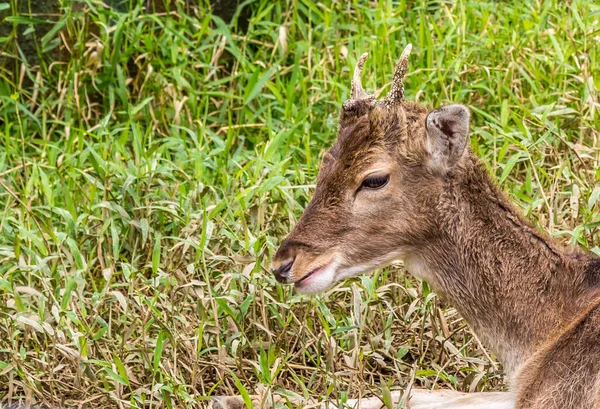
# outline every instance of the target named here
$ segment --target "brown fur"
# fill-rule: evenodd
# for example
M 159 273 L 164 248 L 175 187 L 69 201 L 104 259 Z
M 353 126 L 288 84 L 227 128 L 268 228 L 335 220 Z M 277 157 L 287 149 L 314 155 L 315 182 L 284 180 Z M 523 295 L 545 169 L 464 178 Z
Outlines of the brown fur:
M 404 259 L 408 271 L 428 281 L 436 291 L 452 303 L 504 364 L 508 375 L 515 380 L 512 389 L 518 409 L 600 408 L 600 260 L 590 254 L 563 247 L 525 220 L 491 179 L 481 161 L 467 148 L 451 166 L 432 166 L 431 146 L 446 146 L 449 152 L 466 136 L 454 131 L 453 118 L 440 124 L 440 133 L 449 137 L 432 145 L 427 119 L 428 110 L 417 104 L 405 102 L 394 106 L 377 105 L 368 100 L 351 104 L 351 109 L 341 111 L 339 137 L 323 159 L 314 196 L 297 225 L 278 250 L 273 263 L 276 268 L 291 262 L 291 270 L 277 279 L 295 284 L 334 259 L 334 281 L 384 265 L 397 258 Z M 360 190 L 363 179 L 373 169 L 382 170 L 391 177 L 386 187 L 371 191 Z M 315 282 L 314 288 L 321 289 L 325 284 Z

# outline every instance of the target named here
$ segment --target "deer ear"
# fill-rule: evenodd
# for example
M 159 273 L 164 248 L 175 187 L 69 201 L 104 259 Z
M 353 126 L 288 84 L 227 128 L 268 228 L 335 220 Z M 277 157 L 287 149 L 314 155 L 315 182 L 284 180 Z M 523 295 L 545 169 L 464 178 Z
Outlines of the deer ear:
M 451 104 L 439 108 L 430 112 L 426 119 L 426 133 L 427 139 L 426 148 L 429 155 L 429 166 L 437 172 L 444 173 L 450 169 L 460 159 L 464 152 L 469 136 L 469 129 L 470 111 L 464 105 L 456 104 Z

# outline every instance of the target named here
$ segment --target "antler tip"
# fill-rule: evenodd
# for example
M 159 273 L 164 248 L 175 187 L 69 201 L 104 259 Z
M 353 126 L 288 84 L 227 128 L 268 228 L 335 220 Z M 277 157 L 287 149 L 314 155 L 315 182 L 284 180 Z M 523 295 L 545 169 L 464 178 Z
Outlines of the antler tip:
M 412 49 L 412 44 L 408 43 L 404 49 L 396 65 L 391 89 L 386 98 L 386 105 L 390 106 L 403 101 L 404 99 L 404 92 L 403 79 L 408 68 L 408 60 L 410 53 Z
M 352 82 L 351 91 L 351 99 L 362 99 L 368 96 L 364 90 L 363 90 L 360 77 L 366 60 L 368 56 L 368 53 L 363 53 L 359 58 L 356 64 Z
M 368 53 L 363 53 L 359 58 L 356 65 L 356 68 L 359 72 L 362 71 L 364 65 L 368 57 Z

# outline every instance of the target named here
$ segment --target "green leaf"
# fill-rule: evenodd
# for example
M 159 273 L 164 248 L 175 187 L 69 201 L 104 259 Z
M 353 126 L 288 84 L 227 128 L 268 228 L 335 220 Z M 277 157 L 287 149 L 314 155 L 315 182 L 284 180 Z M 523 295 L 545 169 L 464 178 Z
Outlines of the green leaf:
M 15 259 L 18 260 L 20 256 L 21 252 L 21 241 L 18 232 L 16 232 L 14 237 L 13 252 L 14 250 Z
M 253 99 L 257 97 L 260 92 L 265 84 L 270 78 L 277 68 L 276 66 L 273 66 L 264 74 L 258 80 L 254 85 L 248 96 L 246 98 L 245 104 L 250 103 Z
M 508 123 L 509 111 L 508 103 L 508 99 L 504 99 L 501 104 L 501 125 L 503 129 L 506 129 Z
M 502 184 L 504 181 L 508 176 L 513 168 L 517 162 L 521 159 L 522 153 L 523 152 L 519 151 L 510 158 L 504 167 L 503 172 L 499 180 L 499 184 Z
M 270 140 L 266 149 L 263 156 L 263 160 L 270 161 L 274 154 L 279 151 L 283 152 L 287 150 L 282 148 L 283 142 L 287 140 L 287 139 L 296 129 L 302 125 L 302 122 L 299 122 L 291 128 L 285 131 L 278 134 L 272 139 Z
M 8 3 L 0 3 L 0 11 L 1 11 L 5 10 L 10 9 L 10 4 Z
M 428 369 L 424 370 L 420 370 L 416 372 L 415 376 L 419 377 L 423 376 L 424 377 L 434 376 L 438 375 L 438 372 L 434 370 Z
M 51 41 L 57 39 L 57 33 L 66 25 L 67 19 L 69 17 L 63 17 L 62 19 L 55 23 L 51 29 L 42 37 L 42 46 L 44 49 L 48 46 Z
M 600 187 L 596 185 L 590 195 L 587 206 L 589 210 L 593 210 L 592 209 L 597 202 L 600 196 Z
M 130 386 L 126 370 L 122 362 L 119 357 L 115 354 L 113 354 L 113 358 L 119 374 L 122 380 L 124 380 L 126 385 Z
M 236 319 L 236 315 L 233 311 L 229 306 L 227 301 L 223 298 L 221 297 L 217 297 L 215 298 L 221 310 L 222 310 L 235 321 Z
M 398 349 L 396 357 L 398 360 L 402 360 L 408 353 L 410 351 L 410 347 L 406 346 L 403 346 Z
M 70 296 L 73 289 L 75 285 L 75 278 L 71 277 L 68 282 L 64 292 L 61 304 L 62 311 L 67 310 L 70 300 Z
M 553 33 L 549 30 L 545 32 L 547 32 L 550 39 L 553 47 L 555 51 L 556 56 L 555 60 L 561 63 L 564 61 L 564 54 L 556 38 Z
M 154 99 L 154 96 L 152 96 L 145 98 L 143 101 L 132 109 L 131 114 L 133 116 L 135 115 L 149 103 Z
M 270 370 L 269 362 L 268 357 L 264 349 L 261 346 L 260 350 L 259 359 L 259 363 L 262 374 L 264 378 L 264 380 L 267 384 L 271 383 Z
M 75 261 L 76 265 L 79 270 L 87 270 L 87 264 L 78 246 L 77 242 L 70 237 L 66 238 L 66 244 L 67 244 Z
M 155 374 L 158 369 L 160 361 L 162 356 L 163 348 L 163 343 L 166 336 L 166 333 L 163 331 L 161 331 L 158 336 L 157 339 L 154 353 L 153 362 L 153 367 Z
M 394 407 L 393 400 L 389 388 L 383 385 L 382 390 L 382 399 L 386 409 L 393 409 Z
M 246 313 L 250 305 L 254 300 L 255 299 L 255 295 L 253 294 L 249 294 L 240 305 L 240 311 L 237 322 L 238 321 L 242 321 L 244 316 Z
M 161 251 L 161 237 L 160 233 L 157 233 L 155 239 L 152 255 L 152 272 L 155 273 L 158 271 L 159 263 L 160 263 Z
M 116 373 L 109 368 L 104 368 L 105 372 L 114 380 L 123 385 L 128 386 L 128 384 L 126 380 Z
M 253 409 L 253 404 L 250 396 L 248 392 L 234 372 L 230 371 L 230 373 L 243 400 L 245 404 L 248 409 Z
M 261 194 L 268 192 L 278 185 L 284 180 L 287 179 L 283 176 L 279 175 L 273 177 L 269 179 L 261 185 L 258 191 L 260 195 Z
M 142 218 L 140 221 L 140 227 L 142 234 L 142 246 L 145 246 L 146 242 L 148 238 L 149 230 L 150 232 L 149 224 L 148 220 L 146 218 Z
M 15 24 L 43 24 L 50 23 L 49 21 L 28 17 L 20 16 L 10 16 L 5 19 L 5 21 Z

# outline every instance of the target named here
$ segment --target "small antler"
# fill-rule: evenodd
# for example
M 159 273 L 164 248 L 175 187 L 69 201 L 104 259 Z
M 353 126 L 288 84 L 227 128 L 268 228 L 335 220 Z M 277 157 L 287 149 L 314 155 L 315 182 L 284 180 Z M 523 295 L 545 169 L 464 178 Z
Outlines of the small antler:
M 343 109 L 346 111 L 350 111 L 354 110 L 357 106 L 357 102 L 363 100 L 374 100 L 373 96 L 366 93 L 362 86 L 361 79 L 361 74 L 366 60 L 368 56 L 368 53 L 363 53 L 360 57 L 357 62 L 353 76 L 351 87 L 350 99 L 346 101 L 343 105 Z
M 363 53 L 360 57 L 357 62 L 355 69 L 351 86 L 351 99 L 355 100 L 359 100 L 369 98 L 369 96 L 364 90 L 362 86 L 361 80 L 361 76 L 362 72 L 365 62 L 368 57 L 368 53 Z
M 389 106 L 394 105 L 400 102 L 404 101 L 404 90 L 403 79 L 407 70 L 408 66 L 408 58 L 412 49 L 412 45 L 408 44 L 403 51 L 401 56 L 396 65 L 393 78 L 391 89 L 387 95 L 385 99 L 385 104 Z

